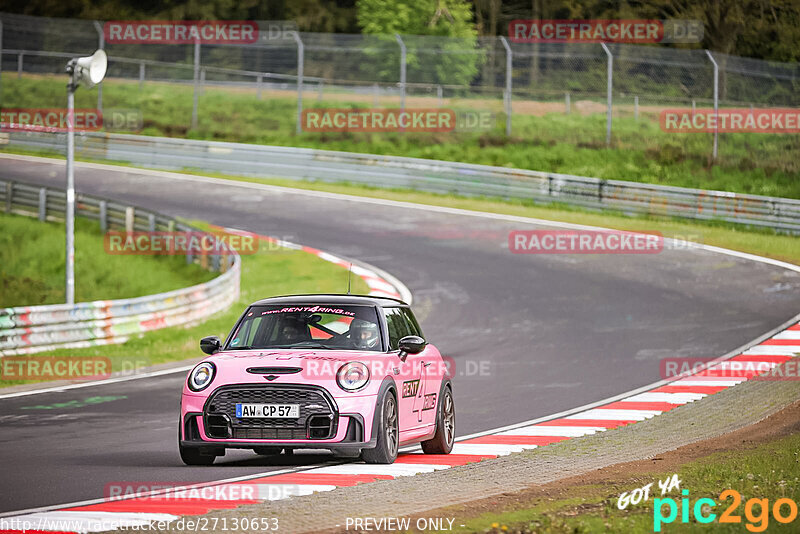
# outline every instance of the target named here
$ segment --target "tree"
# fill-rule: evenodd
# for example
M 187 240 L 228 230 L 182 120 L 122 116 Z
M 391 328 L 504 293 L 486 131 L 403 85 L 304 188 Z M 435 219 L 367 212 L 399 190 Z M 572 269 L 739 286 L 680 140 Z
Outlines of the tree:
M 383 42 L 394 42 L 396 34 L 402 34 L 407 50 L 408 82 L 462 85 L 469 85 L 476 75 L 480 64 L 484 61 L 483 51 L 477 45 L 477 35 L 470 3 L 462 0 L 358 0 L 356 4 L 357 20 L 364 33 L 375 36 Z M 397 81 L 400 54 L 398 50 L 396 62 L 384 61 L 378 74 L 381 79 Z

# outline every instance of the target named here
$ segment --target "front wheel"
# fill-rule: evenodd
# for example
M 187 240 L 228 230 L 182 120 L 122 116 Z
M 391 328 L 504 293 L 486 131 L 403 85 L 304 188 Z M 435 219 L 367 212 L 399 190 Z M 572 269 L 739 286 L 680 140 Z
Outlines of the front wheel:
M 369 464 L 390 464 L 394 462 L 398 454 L 399 436 L 399 428 L 397 402 L 393 393 L 387 392 L 381 405 L 380 413 L 375 415 L 380 417 L 380 423 L 378 433 L 376 448 L 362 450 L 361 456 L 364 461 Z
M 192 466 L 209 466 L 213 464 L 217 454 L 209 454 L 202 450 L 201 448 L 185 447 L 181 445 L 181 432 L 180 423 L 179 421 L 178 434 L 178 443 L 180 456 L 184 464 Z
M 201 452 L 201 449 L 197 448 L 188 448 L 179 446 L 181 459 L 186 465 L 195 466 L 211 466 L 214 462 L 217 455 L 211 454 L 205 454 Z
M 439 404 L 439 410 L 437 416 L 436 432 L 431 440 L 423 441 L 421 445 L 423 452 L 427 454 L 449 454 L 452 450 L 454 442 L 455 426 L 455 408 L 452 393 L 449 387 L 445 387 L 444 392 Z

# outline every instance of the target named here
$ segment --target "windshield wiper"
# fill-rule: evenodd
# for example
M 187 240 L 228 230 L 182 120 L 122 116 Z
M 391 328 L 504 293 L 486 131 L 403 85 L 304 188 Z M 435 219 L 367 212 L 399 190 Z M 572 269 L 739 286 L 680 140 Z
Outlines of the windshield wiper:
M 280 349 L 303 348 L 317 348 L 329 350 L 335 350 L 334 348 L 317 342 L 309 341 L 304 341 L 299 343 L 284 345 L 275 345 L 255 347 L 251 346 L 245 346 L 231 347 L 227 350 L 267 350 Z
M 330 350 L 334 350 L 331 347 L 318 342 L 310 341 L 301 342 L 285 346 L 285 348 L 318 348 Z

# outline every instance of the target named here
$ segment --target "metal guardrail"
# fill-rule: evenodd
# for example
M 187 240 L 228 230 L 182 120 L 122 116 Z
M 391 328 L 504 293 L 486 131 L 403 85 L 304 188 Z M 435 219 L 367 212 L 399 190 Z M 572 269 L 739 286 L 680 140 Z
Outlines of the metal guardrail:
M 545 203 L 561 203 L 597 209 L 705 220 L 717 220 L 769 228 L 785 232 L 800 233 L 800 200 L 646 184 L 526 170 L 404 157 L 386 156 L 308 149 L 90 132 L 76 136 L 76 151 L 80 157 L 127 162 L 139 166 L 161 169 L 212 171 L 244 176 L 273 177 L 355 183 L 377 187 L 402 188 L 438 193 L 522 199 Z M 65 145 L 65 135 L 39 132 L 15 132 L 8 135 L 11 147 L 39 150 L 62 151 Z
M 224 256 L 187 255 L 187 262 L 198 262 L 205 268 L 223 273 L 208 282 L 163 293 L 134 298 L 79 303 L 74 305 L 64 304 L 19 307 L 0 309 L 0 356 L 29 353 L 58 348 L 73 348 L 124 342 L 131 335 L 162 328 L 197 322 L 227 308 L 239 297 L 241 260 L 236 253 Z M 76 215 L 99 221 L 102 230 L 121 229 L 128 231 L 194 231 L 194 229 L 171 218 L 139 208 L 80 194 L 76 197 Z M 65 207 L 65 191 L 0 180 L 0 209 L 8 213 L 36 216 L 42 221 L 63 219 Z

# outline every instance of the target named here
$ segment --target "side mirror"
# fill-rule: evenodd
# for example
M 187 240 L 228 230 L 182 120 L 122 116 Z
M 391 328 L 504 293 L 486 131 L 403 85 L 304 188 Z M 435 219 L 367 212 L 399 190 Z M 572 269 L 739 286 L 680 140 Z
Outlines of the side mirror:
M 203 352 L 207 354 L 212 355 L 219 351 L 221 347 L 221 340 L 216 336 L 210 336 L 200 339 L 200 347 Z
M 424 339 L 418 336 L 409 335 L 411 336 L 406 336 L 400 339 L 399 343 L 400 357 L 404 361 L 408 354 L 417 354 L 423 351 L 427 343 Z

